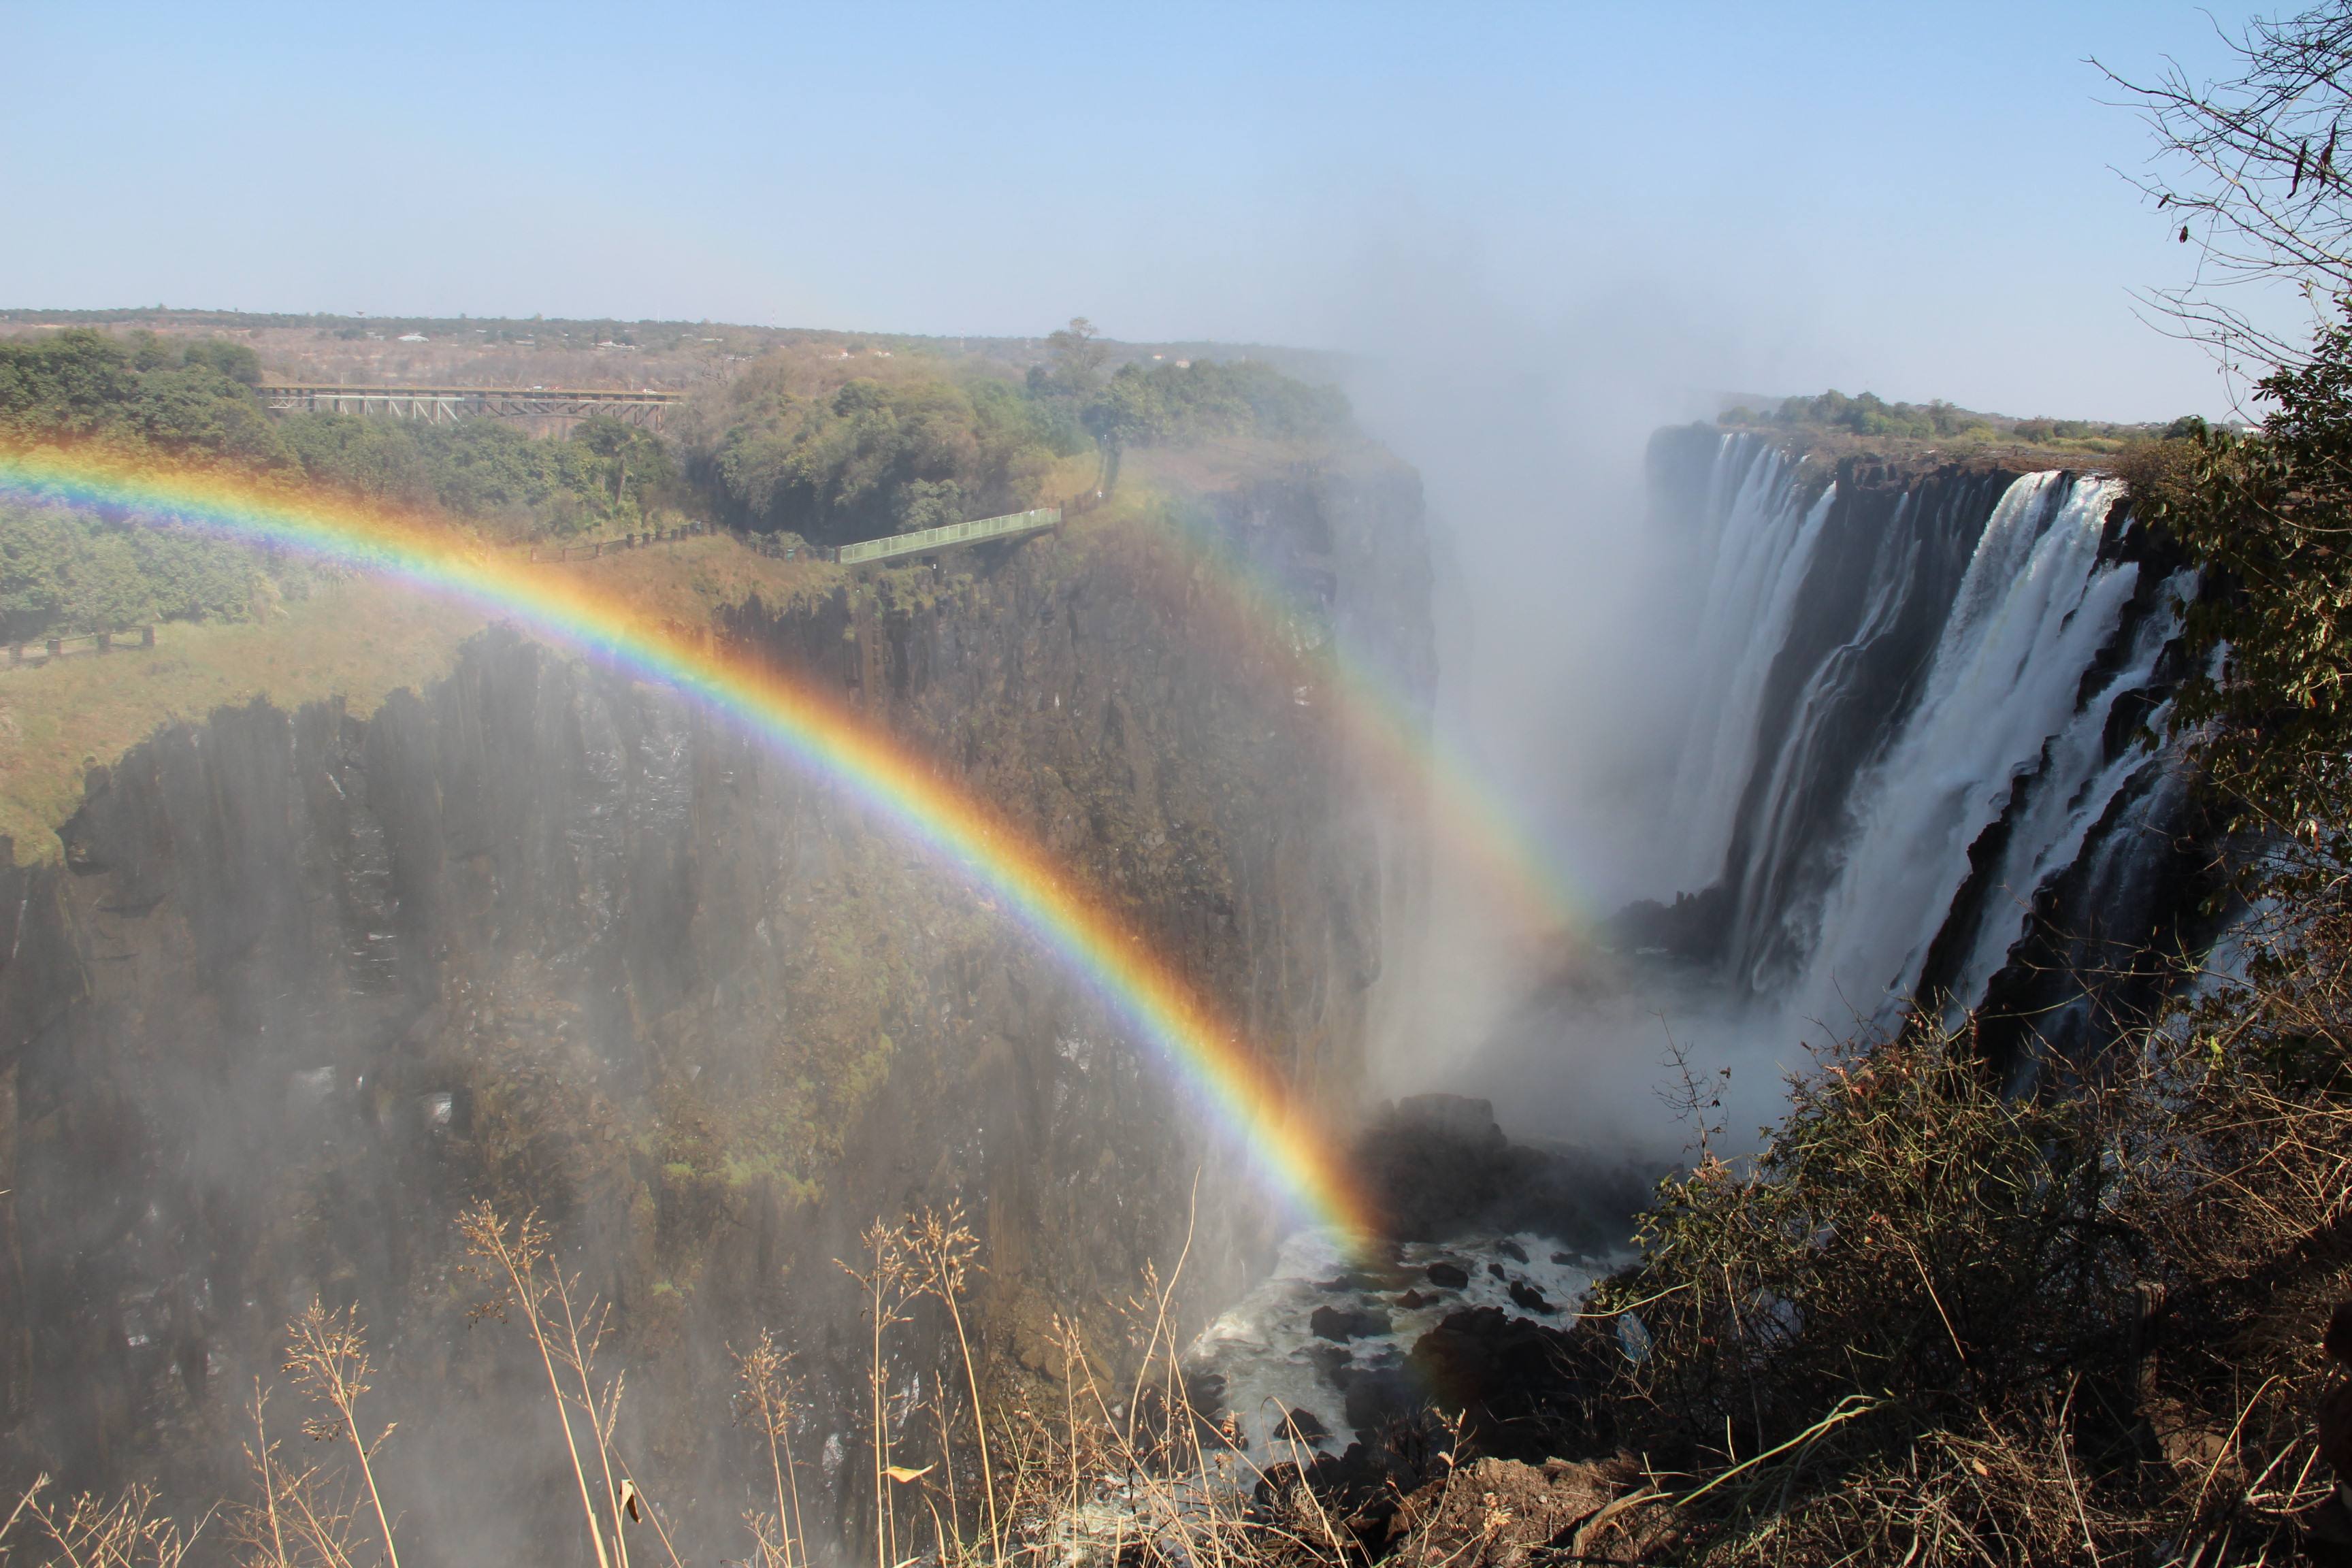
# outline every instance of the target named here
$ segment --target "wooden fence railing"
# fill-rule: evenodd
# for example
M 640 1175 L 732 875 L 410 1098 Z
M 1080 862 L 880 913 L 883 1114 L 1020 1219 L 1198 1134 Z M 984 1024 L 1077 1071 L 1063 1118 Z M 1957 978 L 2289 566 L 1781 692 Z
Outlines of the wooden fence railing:
M 705 536 L 711 531 L 711 524 L 698 521 L 622 535 L 617 539 L 551 547 L 535 542 L 526 546 L 529 562 L 562 562 L 575 559 L 598 559 L 606 554 L 648 547 L 682 538 Z
M 152 624 L 119 631 L 108 631 L 49 637 L 37 641 L 18 641 L 9 644 L 8 667 L 41 666 L 65 658 L 89 654 L 104 654 L 130 646 L 150 650 L 155 647 L 155 628 Z

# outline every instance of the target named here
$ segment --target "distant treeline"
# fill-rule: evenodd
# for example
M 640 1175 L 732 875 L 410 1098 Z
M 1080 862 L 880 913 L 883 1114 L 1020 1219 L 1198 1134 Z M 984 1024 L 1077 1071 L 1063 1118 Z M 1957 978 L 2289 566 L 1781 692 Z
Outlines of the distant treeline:
M 642 527 L 648 510 L 685 500 L 668 447 L 650 433 L 609 420 L 584 421 L 563 439 L 535 438 L 516 426 L 483 419 L 447 426 L 319 413 L 272 414 L 253 393 L 261 370 L 252 349 L 223 339 L 172 340 L 141 332 L 121 338 L 82 329 L 0 342 L 0 440 L 92 443 L 126 455 L 147 454 L 410 509 L 437 510 L 511 538 Z M 0 640 L 13 641 L 168 619 L 244 619 L 279 596 L 300 596 L 311 582 L 306 567 L 183 531 L 152 529 L 56 507 L 0 506 Z
M 2011 417 L 1972 411 L 1939 400 L 1922 405 L 1886 401 L 1868 392 L 1852 397 L 1833 389 L 1815 396 L 1792 396 L 1764 411 L 1735 406 L 1719 416 L 1725 426 L 1775 428 L 1800 434 L 1832 434 L 1850 437 L 1945 442 L 1960 447 L 2011 443 L 2105 453 L 2162 437 L 2162 427 L 2071 419 Z
M 1051 338 L 1051 362 L 1016 381 L 1009 368 L 950 378 L 917 365 L 824 385 L 804 358 L 772 353 L 685 408 L 669 439 L 607 418 L 584 421 L 559 439 L 490 418 L 440 424 L 326 413 L 273 413 L 255 395 L 262 369 L 252 349 L 230 340 L 75 330 L 0 342 L 0 441 L 88 443 L 446 516 L 509 541 L 641 528 L 664 509 L 826 544 L 908 531 L 1036 505 L 1058 458 L 1238 436 L 1290 441 L 1330 438 L 1349 426 L 1345 399 L 1252 362 L 1129 365 L 1106 377 L 1101 347 L 1082 321 Z M 236 618 L 309 586 L 303 568 L 182 531 L 157 531 L 52 507 L 0 506 L 0 641 L 118 627 L 165 618 Z
M 1297 442 L 1331 438 L 1349 427 L 1349 408 L 1337 390 L 1307 386 L 1255 362 L 1130 364 L 1104 378 L 1104 352 L 1082 321 L 1048 339 L 1052 363 L 1032 367 L 1020 384 L 980 376 L 957 382 L 915 372 L 891 380 L 857 379 L 826 391 L 803 388 L 805 368 L 782 357 L 760 363 L 729 384 L 687 427 L 688 471 L 718 516 L 740 527 L 834 544 L 1025 510 L 1037 503 L 1055 460 L 1097 449 L 1109 458 L 1128 447 L 1181 445 L 1233 436 Z
M 436 509 L 512 533 L 572 532 L 604 523 L 633 527 L 651 506 L 676 503 L 677 473 L 667 447 L 650 433 L 611 420 L 585 420 L 562 440 L 534 438 L 519 426 L 483 419 L 444 425 L 320 413 L 272 414 L 253 395 L 261 369 L 251 349 L 223 339 L 173 340 L 139 332 L 121 339 L 79 328 L 39 338 L 0 341 L 0 437 L 18 440 L 94 440 L 119 448 L 235 468 L 403 507 Z

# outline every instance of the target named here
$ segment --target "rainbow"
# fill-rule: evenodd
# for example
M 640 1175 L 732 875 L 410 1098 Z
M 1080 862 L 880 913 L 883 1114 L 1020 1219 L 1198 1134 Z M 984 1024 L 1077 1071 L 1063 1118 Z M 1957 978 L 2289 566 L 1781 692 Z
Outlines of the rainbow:
M 635 674 L 669 686 L 744 726 L 793 763 L 839 786 L 917 841 L 956 862 L 1136 1031 L 1247 1153 L 1264 1181 L 1303 1219 L 1361 1242 L 1376 1230 L 1369 1204 L 1322 1131 L 1227 1026 L 1099 900 L 1078 887 L 1020 832 L 874 727 L 773 669 L 676 631 L 646 625 L 617 598 L 572 576 L 499 556 L 442 525 L 352 503 L 271 489 L 250 479 L 127 462 L 99 453 L 43 448 L 0 448 L 0 499 L 110 513 L 157 525 L 179 525 L 340 563 L 470 603 Z
M 1198 578 L 1216 592 L 1222 637 L 1244 637 L 1274 656 L 1288 655 L 1315 675 L 1335 714 L 1344 741 L 1366 764 L 1423 793 L 1429 807 L 1428 826 L 1436 847 L 1456 858 L 1513 918 L 1513 926 L 1533 953 L 1556 955 L 1587 939 L 1597 922 L 1586 902 L 1576 895 L 1537 836 L 1494 790 L 1432 736 L 1427 718 L 1393 681 L 1333 641 L 1311 655 L 1298 645 L 1296 605 L 1284 589 L 1222 547 L 1182 509 L 1171 507 L 1166 527 L 1150 531 L 1151 543 L 1202 569 Z

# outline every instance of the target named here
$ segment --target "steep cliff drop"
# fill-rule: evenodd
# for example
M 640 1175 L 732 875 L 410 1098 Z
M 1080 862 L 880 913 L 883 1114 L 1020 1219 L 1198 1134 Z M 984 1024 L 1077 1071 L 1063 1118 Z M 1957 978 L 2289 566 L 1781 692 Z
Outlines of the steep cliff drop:
M 380 1415 L 402 1425 L 383 1460 L 435 1514 L 418 1532 L 488 1560 L 565 1527 L 567 1474 L 517 1336 L 477 1324 L 455 1213 L 479 1195 L 553 1223 L 559 1262 L 613 1310 L 607 1369 L 628 1373 L 621 1443 L 665 1479 L 673 1525 L 719 1540 L 734 1530 L 751 1446 L 726 1442 L 735 1352 L 769 1328 L 793 1351 L 806 1395 L 795 1434 L 817 1517 L 854 1518 L 867 1391 L 856 1288 L 842 1268 L 876 1217 L 959 1205 L 982 1239 L 979 1331 L 1007 1376 L 1055 1366 L 1053 1315 L 1098 1320 L 1186 1247 L 1185 1299 L 1222 1305 L 1270 1258 L 1273 1220 L 1166 1077 L 1130 1048 L 1097 1003 L 959 879 L 676 694 L 497 631 L 470 645 L 451 678 L 356 721 L 330 702 L 287 713 L 262 703 L 171 727 L 92 776 L 60 862 L 9 866 L 0 1014 L 9 1024 L 0 1151 L 9 1198 L 0 1371 L 11 1466 L 91 1487 L 159 1475 L 172 1496 L 207 1500 L 236 1490 L 244 1402 L 279 1369 L 285 1321 L 313 1297 L 362 1310 L 378 1349 Z M 1227 637 L 1159 516 L 852 581 L 813 605 L 739 606 L 719 632 L 845 693 L 1081 870 L 1311 1099 L 1343 1111 L 1381 1006 L 1384 927 L 1412 918 L 1423 852 L 1411 799 L 1355 768 L 1290 649 Z M 1429 671 L 1425 548 L 1416 478 L 1374 452 L 1194 483 L 1175 503 L 1328 634 L 1381 644 L 1398 669 Z
M 1615 921 L 1614 938 L 1633 955 L 1668 961 L 1662 983 L 1714 1050 L 1890 1027 L 1916 996 L 1950 1021 L 1975 1011 L 1989 1046 L 2021 1075 L 2050 1058 L 2093 1048 L 2161 982 L 2144 969 L 2148 950 L 2189 933 L 2193 835 L 2177 760 L 2160 738 L 2165 694 L 2179 676 L 2175 638 L 2194 580 L 2134 522 L 2120 483 L 2102 475 L 1936 460 L 1799 460 L 1764 437 L 1698 427 L 1663 433 L 1651 452 L 1658 524 L 1684 531 L 1711 567 L 1696 623 L 1690 723 L 1667 810 L 1675 898 L 1631 907 Z

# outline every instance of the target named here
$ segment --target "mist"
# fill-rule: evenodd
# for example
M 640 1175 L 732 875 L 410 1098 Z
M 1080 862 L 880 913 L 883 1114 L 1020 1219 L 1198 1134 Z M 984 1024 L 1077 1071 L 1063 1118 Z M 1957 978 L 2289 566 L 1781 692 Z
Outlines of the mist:
M 1487 791 L 1545 863 L 1525 869 L 1566 893 L 1568 929 L 1540 935 L 1523 929 L 1485 868 L 1440 851 L 1426 928 L 1402 939 L 1427 943 L 1427 991 L 1408 1009 L 1415 1021 L 1376 1066 L 1382 1093 L 1452 1090 L 1494 1099 L 1513 1134 L 1678 1153 L 1684 1137 L 1657 1097 L 1671 1076 L 1669 1047 L 1703 1038 L 1710 1072 L 1742 1037 L 1721 1019 L 1698 1033 L 1661 1015 L 1723 1005 L 1696 989 L 1682 999 L 1620 997 L 1533 1027 L 1524 1014 L 1573 948 L 1601 940 L 1600 923 L 1627 900 L 1680 890 L 1663 883 L 1673 827 L 1664 809 L 1687 724 L 1687 664 L 1706 574 L 1700 543 L 1653 521 L 1644 472 L 1649 438 L 1660 426 L 1712 419 L 1732 394 L 1769 382 L 1771 372 L 1738 327 L 1659 288 L 1626 281 L 1589 290 L 1540 315 L 1464 255 L 1404 260 L 1389 252 L 1351 309 L 1367 345 L 1348 358 L 1345 385 L 1365 426 L 1420 469 L 1432 515 L 1439 674 L 1433 726 L 1438 746 Z M 1741 1072 L 1777 1082 L 1777 1057 L 1766 1047 Z
M 1650 469 L 1652 437 L 1671 426 L 1709 425 L 1732 404 L 1769 406 L 1819 366 L 1790 317 L 1747 319 L 1657 282 L 1584 280 L 1543 310 L 1459 244 L 1443 257 L 1381 247 L 1339 317 L 1356 321 L 1364 347 L 1347 360 L 1346 385 L 1366 426 L 1418 467 L 1432 511 L 1439 677 L 1433 727 L 1438 743 L 1521 826 L 1542 876 L 1566 893 L 1565 930 L 1531 932 L 1486 868 L 1440 848 L 1426 924 L 1402 940 L 1421 944 L 1410 1026 L 1387 1037 L 1374 1070 L 1381 1093 L 1449 1091 L 1488 1098 L 1513 1135 L 1669 1160 L 1685 1155 L 1704 1125 L 1717 1150 L 1751 1148 L 1781 1103 L 1783 1079 L 1823 1049 L 1888 1026 L 1887 986 L 1920 982 L 1923 946 L 1800 958 L 1801 977 L 1733 976 L 1627 960 L 1610 919 L 1630 903 L 1697 893 L 1718 873 L 1693 868 L 1675 781 L 1716 737 L 1694 731 L 1702 618 L 1731 536 L 1659 503 Z M 1917 910 L 1898 914 L 1877 884 L 1809 891 L 1778 915 L 1805 953 L 1822 921 L 1910 921 L 1935 934 L 1963 884 L 1956 844 L 1927 862 L 1903 837 L 1864 858 L 1868 876 L 1916 882 Z M 1867 782 L 1794 853 L 1831 879 L 1875 814 L 1907 822 L 1903 805 L 1872 800 Z M 1953 587 L 1891 580 L 1880 589 L 1937 618 Z M 2000 822 L 2010 774 L 1994 773 L 1965 830 Z M 1929 641 L 1914 651 L 1916 680 L 1937 656 L 1957 668 L 1967 650 Z M 2093 595 L 2154 591 L 2122 566 Z M 2022 882 L 1989 890 L 2003 910 L 2033 897 Z M 1877 766 L 1877 741 L 1847 762 L 1860 774 Z M 1991 973 L 1981 963 L 1965 981 L 1972 1002 Z M 1990 691 L 1979 700 L 1997 706 L 2029 697 Z M 1995 954 L 2017 938 L 1989 926 Z M 2111 608 L 2089 637 L 2115 635 Z M 2051 677 L 2071 692 L 2075 662 Z

